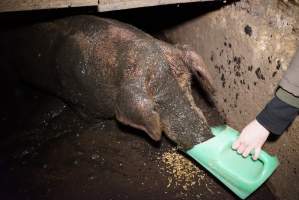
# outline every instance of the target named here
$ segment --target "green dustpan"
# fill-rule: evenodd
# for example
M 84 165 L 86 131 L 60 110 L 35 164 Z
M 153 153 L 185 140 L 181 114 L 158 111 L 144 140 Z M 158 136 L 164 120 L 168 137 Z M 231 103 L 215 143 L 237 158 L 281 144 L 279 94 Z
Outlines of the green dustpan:
M 271 156 L 264 151 L 261 152 L 258 160 L 254 161 L 250 155 L 246 159 L 231 148 L 232 144 L 239 135 L 239 132 L 227 126 L 212 127 L 212 133 L 216 136 L 200 144 L 196 145 L 191 149 L 185 152 L 203 166 L 215 176 L 238 196 L 243 199 L 247 197 L 266 181 L 267 179 L 277 167 L 279 163 L 277 158 Z

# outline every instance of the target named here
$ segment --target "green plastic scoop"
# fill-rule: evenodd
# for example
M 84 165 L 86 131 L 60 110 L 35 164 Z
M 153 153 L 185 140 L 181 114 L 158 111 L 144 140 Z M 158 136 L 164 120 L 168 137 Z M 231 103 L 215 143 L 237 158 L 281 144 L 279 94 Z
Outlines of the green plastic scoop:
M 215 176 L 238 196 L 243 199 L 247 197 L 266 181 L 268 177 L 272 174 L 277 167 L 279 163 L 277 158 L 271 156 L 264 151 L 261 152 L 258 160 L 254 161 L 250 155 L 246 159 L 231 148 L 232 144 L 239 135 L 238 131 L 233 129 L 228 126 L 218 126 L 211 128 L 214 137 L 204 142 L 194 146 L 194 147 L 186 152 L 190 156 L 203 166 Z

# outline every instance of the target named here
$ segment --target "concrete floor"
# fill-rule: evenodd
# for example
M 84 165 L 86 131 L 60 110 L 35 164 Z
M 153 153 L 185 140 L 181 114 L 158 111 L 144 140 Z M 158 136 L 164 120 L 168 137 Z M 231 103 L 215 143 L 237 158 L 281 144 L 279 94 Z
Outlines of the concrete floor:
M 155 143 L 147 137 L 144 133 L 122 125 L 114 121 L 101 121 L 94 123 L 83 121 L 75 113 L 59 100 L 23 86 L 17 86 L 10 95 L 4 95 L 1 105 L 0 166 L 0 199 L 101 199 L 105 200 L 112 199 L 195 199 L 238 199 L 235 195 L 200 166 L 194 163 L 176 150 L 173 144 L 164 137 L 160 143 Z M 211 125 L 223 123 L 215 110 L 206 104 L 199 96 L 195 96 Z M 261 188 L 248 198 L 253 200 L 262 199 L 276 199 L 265 184 Z

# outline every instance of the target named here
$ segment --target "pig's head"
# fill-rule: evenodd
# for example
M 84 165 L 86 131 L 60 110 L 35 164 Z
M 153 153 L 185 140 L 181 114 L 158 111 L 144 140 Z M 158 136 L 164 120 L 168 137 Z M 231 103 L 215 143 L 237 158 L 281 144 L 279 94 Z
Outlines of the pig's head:
M 191 75 L 195 73 L 203 87 L 206 89 L 212 88 L 211 78 L 200 56 L 191 50 L 181 49 L 162 43 L 155 46 L 151 44 L 145 44 L 142 50 L 131 49 L 132 54 L 126 54 L 134 64 L 130 65 L 124 74 L 124 81 L 118 99 L 119 101 L 117 105 L 116 114 L 118 120 L 133 127 L 144 130 L 153 140 L 160 140 L 162 132 L 180 147 L 185 150 L 212 137 L 210 129 L 204 116 L 200 109 L 196 106 L 191 93 Z
M 170 46 L 163 46 L 162 50 L 164 58 L 166 58 L 166 66 L 160 66 L 165 68 L 163 72 L 164 76 L 159 78 L 159 86 L 155 97 L 154 100 L 156 104 L 156 109 L 160 116 L 162 129 L 165 134 L 173 141 L 175 142 L 184 149 L 188 149 L 195 145 L 212 137 L 212 134 L 205 118 L 201 110 L 196 105 L 191 93 L 191 75 L 194 74 L 197 78 L 203 89 L 205 89 L 208 94 L 212 94 L 214 90 L 211 76 L 203 60 L 198 54 L 186 47 L 180 48 L 174 48 Z M 159 65 L 165 64 L 162 62 L 157 64 Z

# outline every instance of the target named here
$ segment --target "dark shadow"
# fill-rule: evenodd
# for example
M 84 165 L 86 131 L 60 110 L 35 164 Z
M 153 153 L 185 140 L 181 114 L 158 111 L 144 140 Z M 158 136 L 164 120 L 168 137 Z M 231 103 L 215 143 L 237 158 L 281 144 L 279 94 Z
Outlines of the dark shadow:
M 187 21 L 223 7 L 230 4 L 237 2 L 237 0 L 232 0 L 225 3 L 222 1 L 219 0 L 215 1 L 197 2 L 191 3 L 177 4 L 157 6 L 115 11 L 105 12 L 101 13 L 97 12 L 97 7 L 87 7 L 69 8 L 51 9 L 27 11 L 10 12 L 6 13 L 0 13 L 0 23 L 2 24 L 2 28 L 12 27 L 27 24 L 35 23 L 52 20 L 69 16 L 87 14 L 116 19 L 120 21 L 128 23 L 137 27 L 149 33 L 154 35 L 165 29 L 171 28 Z
M 272 142 L 273 142 L 277 141 L 280 137 L 280 135 L 270 134 L 268 138 L 267 137 L 267 141 Z
M 0 17 L 1 29 L 9 28 L 22 25 L 29 25 L 33 23 L 37 23 L 56 19 L 74 15 L 85 14 L 93 14 L 97 13 L 97 8 L 95 7 L 80 7 L 76 8 L 71 8 L 49 9 L 42 10 L 24 11 L 12 12 L 4 13 L 0 13 Z
M 196 91 L 200 97 L 204 99 L 204 100 L 207 105 L 207 106 L 212 107 L 216 107 L 215 102 L 213 98 L 212 93 L 209 93 L 211 92 L 205 90 L 198 81 L 197 81 L 195 76 L 192 76 L 191 85 L 192 89 Z
M 100 13 L 97 15 L 104 17 L 113 18 L 133 25 L 149 33 L 156 33 L 164 29 L 167 29 L 185 22 L 191 19 L 198 17 L 232 3 L 237 1 L 231 1 L 228 3 L 223 3 L 223 1 L 208 1 L 206 2 L 201 2 L 169 5 L 150 7 L 140 8 L 110 12 Z

